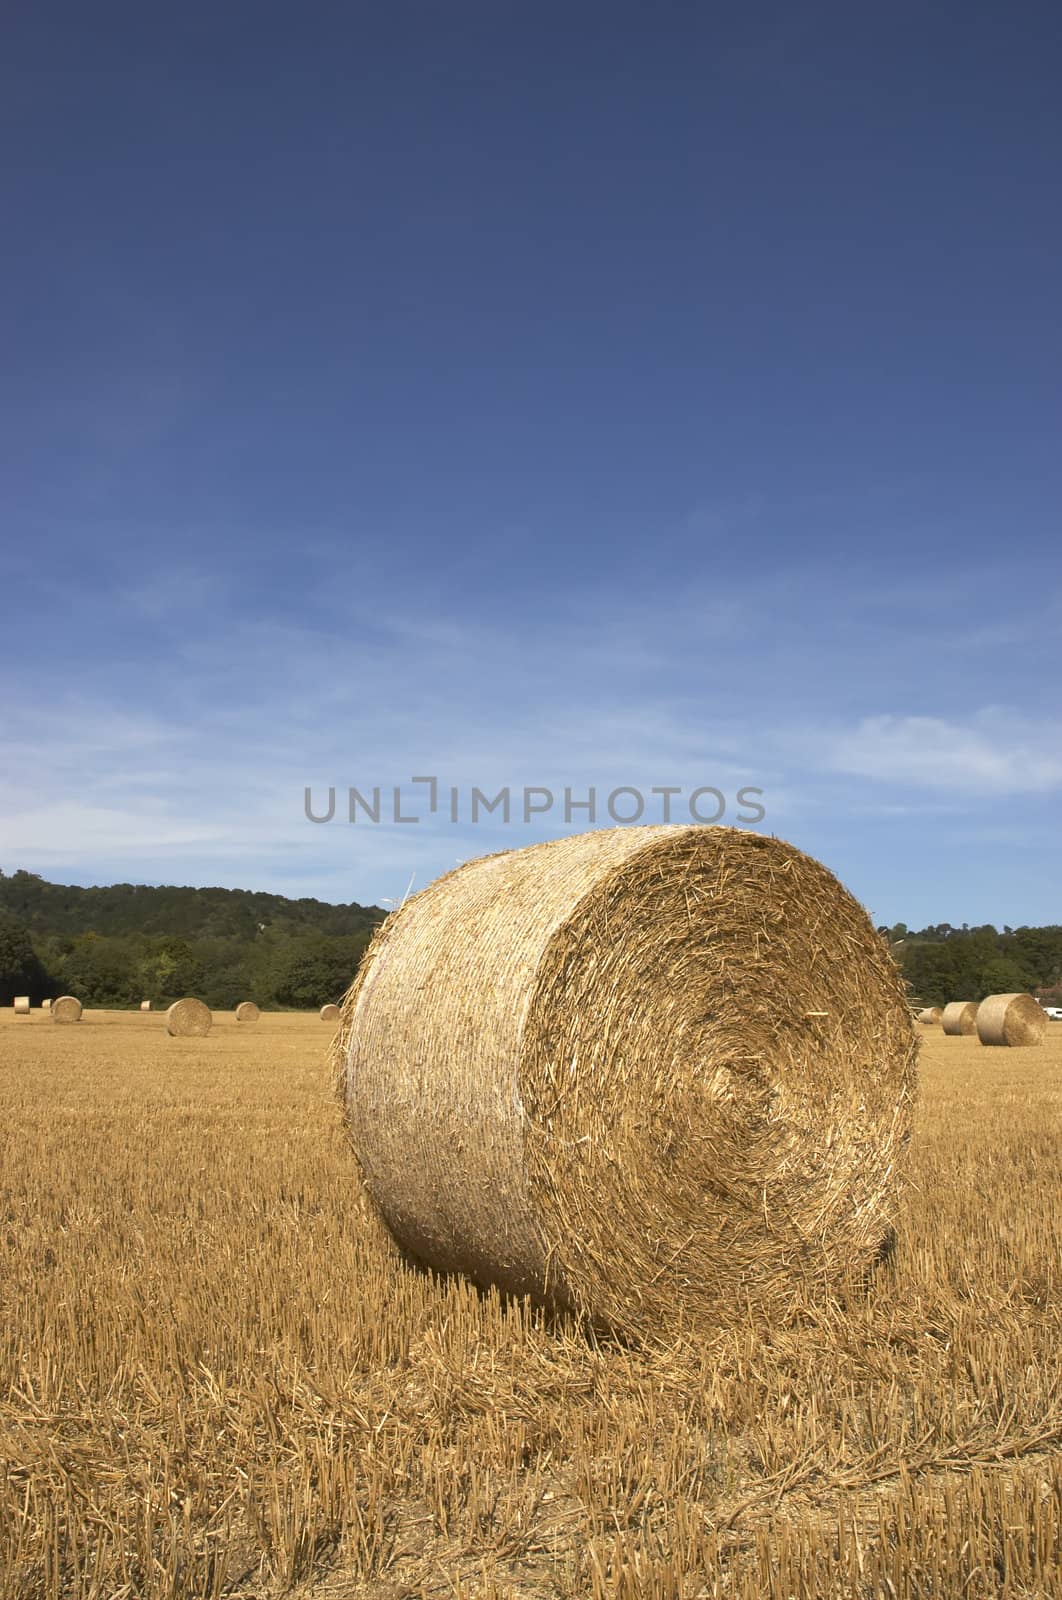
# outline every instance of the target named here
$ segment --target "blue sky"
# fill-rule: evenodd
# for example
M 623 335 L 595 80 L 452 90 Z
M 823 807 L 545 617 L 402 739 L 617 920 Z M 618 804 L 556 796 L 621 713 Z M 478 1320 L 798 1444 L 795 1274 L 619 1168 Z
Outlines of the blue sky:
M 1062 21 L 1056 8 L 779 6 L 498 5 L 15 7 L 0 68 L 4 217 L 0 453 L 6 605 L 0 618 L 0 864 L 61 880 L 224 884 L 381 902 L 470 856 L 566 830 L 559 811 L 533 824 L 311 825 L 303 815 L 303 788 L 391 786 L 427 772 L 458 788 L 715 786 L 763 788 L 764 827 L 819 855 L 883 921 L 1061 921 L 1062 615 L 1059 302 Z

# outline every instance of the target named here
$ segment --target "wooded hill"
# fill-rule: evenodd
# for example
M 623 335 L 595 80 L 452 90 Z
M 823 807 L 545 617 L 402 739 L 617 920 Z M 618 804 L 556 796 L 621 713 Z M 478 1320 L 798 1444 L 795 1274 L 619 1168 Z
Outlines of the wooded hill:
M 264 1006 L 303 1008 L 338 999 L 354 974 L 373 930 L 386 914 L 379 908 L 352 903 L 341 905 L 245 890 L 123 884 L 89 888 L 54 884 L 26 871 L 0 875 L 0 1003 L 8 1004 L 15 993 L 27 993 L 36 1001 L 63 991 L 77 994 L 87 1006 L 134 1006 L 147 997 L 156 1005 L 193 993 L 213 1007 L 228 1007 L 247 997 Z
M 193 993 L 215 1008 L 231 1007 L 247 997 L 266 1007 L 310 1009 L 339 998 L 352 978 L 372 932 L 386 914 L 379 907 L 323 902 L 244 890 L 123 884 L 90 888 L 54 884 L 26 871 L 0 876 L 0 1004 L 9 1004 L 15 994 L 29 994 L 34 1001 L 63 992 L 77 994 L 87 1006 L 127 1007 L 149 997 L 156 1006 Z M 912 932 L 902 923 L 880 929 L 916 998 L 927 1006 L 954 999 L 979 1000 L 989 993 L 1027 990 L 1062 1004 L 1062 925 L 1034 928 L 956 927 L 943 923 Z
M 991 993 L 1034 992 L 1050 1003 L 1062 1003 L 1062 925 L 997 929 L 992 925 L 957 928 L 945 923 L 910 932 L 902 922 L 889 929 L 881 928 L 913 994 L 925 1005 L 944 1004 L 955 999 L 979 1001 Z

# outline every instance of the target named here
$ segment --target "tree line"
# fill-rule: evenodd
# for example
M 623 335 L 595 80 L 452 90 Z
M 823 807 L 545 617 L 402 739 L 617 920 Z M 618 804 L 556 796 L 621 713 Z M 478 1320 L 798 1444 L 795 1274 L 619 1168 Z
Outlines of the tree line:
M 341 998 L 384 911 L 355 903 L 340 905 L 248 891 L 120 884 L 97 889 L 54 884 L 26 871 L 0 875 L 0 1004 L 9 1004 L 16 994 L 28 994 L 34 1004 L 63 992 L 76 994 L 87 1007 L 129 1008 L 148 998 L 158 1007 L 186 995 L 196 995 L 214 1009 L 227 1009 L 248 998 L 266 1008 L 307 1009 Z
M 912 933 L 901 923 L 878 930 L 888 941 L 912 994 L 925 1005 L 941 1005 L 956 999 L 978 1001 L 992 993 L 1033 992 L 1049 1004 L 1062 1004 L 1062 925 L 997 929 L 992 925 L 956 928 L 944 922 Z
M 127 1008 L 149 999 L 158 1006 L 192 993 L 219 1010 L 251 998 L 265 1008 L 308 1009 L 340 998 L 354 975 L 373 932 L 386 913 L 354 903 L 339 905 L 250 891 L 123 884 L 94 888 L 52 884 L 33 873 L 0 874 L 0 1004 L 9 1005 L 16 994 L 28 994 L 33 1002 L 68 991 L 90 1007 Z M 1062 1005 L 1062 926 L 1005 928 L 932 925 L 916 932 L 901 923 L 880 927 L 915 999 L 928 1006 L 958 999 L 978 1001 L 989 993 L 1027 991 Z

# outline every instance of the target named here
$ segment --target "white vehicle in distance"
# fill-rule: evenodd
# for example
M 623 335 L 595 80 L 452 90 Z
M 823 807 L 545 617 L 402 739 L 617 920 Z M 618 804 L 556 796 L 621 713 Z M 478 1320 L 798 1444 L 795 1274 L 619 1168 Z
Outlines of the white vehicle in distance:
M 1044 1006 L 1043 1009 L 1047 1017 L 1051 1020 L 1062 1022 L 1062 1007 L 1052 1006 Z

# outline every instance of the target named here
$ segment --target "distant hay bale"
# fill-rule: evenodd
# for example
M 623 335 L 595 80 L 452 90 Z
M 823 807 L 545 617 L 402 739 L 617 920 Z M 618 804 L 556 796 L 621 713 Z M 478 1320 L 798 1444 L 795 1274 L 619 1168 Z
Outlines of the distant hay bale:
M 924 1024 L 934 1025 L 942 1023 L 943 1013 L 943 1009 L 939 1006 L 932 1006 L 923 1009 L 918 1014 L 917 1021 Z
M 82 1015 L 82 1003 L 75 997 L 67 995 L 55 999 L 50 1008 L 50 1015 L 53 1022 L 64 1024 L 80 1022 Z
M 13 1005 L 13 1010 L 16 1015 L 29 1015 L 31 1012 L 31 1005 L 29 996 L 19 996 L 14 998 Z
M 341 1016 L 341 1009 L 339 1005 L 330 1003 L 322 1006 L 319 1013 L 320 1019 L 329 1022 L 335 1022 L 339 1020 Z
M 51 998 L 42 1000 L 41 1005 L 42 1012 L 49 1013 L 52 1003 Z
M 976 1032 L 976 1022 L 978 1006 L 975 1002 L 952 1001 L 944 1007 L 941 1020 L 943 1034 L 952 1036 L 971 1035 Z
M 986 1045 L 1017 1046 L 1037 1045 L 1042 1042 L 1047 1026 L 1046 1014 L 1032 995 L 1025 993 L 990 995 L 977 1007 L 976 1030 L 981 1043 Z
M 410 899 L 382 925 L 347 995 L 333 1051 L 337 1080 L 368 1191 L 400 1246 L 423 1263 L 584 1315 L 601 1327 L 648 1336 L 776 1308 L 871 1265 L 889 1231 L 910 1125 L 916 1049 L 901 976 L 863 910 L 822 865 L 781 841 L 730 828 L 650 826 L 597 831 L 469 862 Z
M 189 997 L 177 1001 L 168 1008 L 166 1015 L 166 1024 L 168 1033 L 173 1036 L 205 1036 L 210 1030 L 212 1023 L 212 1012 L 201 1000 Z
M 248 1001 L 243 1001 L 235 1008 L 235 1017 L 238 1022 L 257 1022 L 260 1017 L 260 1009 L 255 1003 Z
M 152 1003 L 149 999 L 147 1000 L 141 1000 L 139 1009 L 142 1013 L 151 1011 Z

